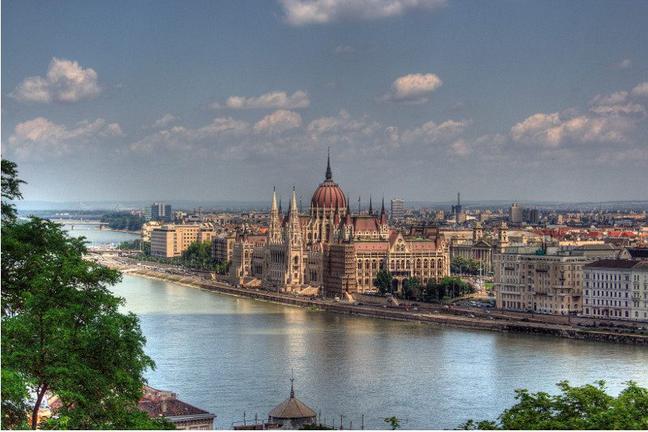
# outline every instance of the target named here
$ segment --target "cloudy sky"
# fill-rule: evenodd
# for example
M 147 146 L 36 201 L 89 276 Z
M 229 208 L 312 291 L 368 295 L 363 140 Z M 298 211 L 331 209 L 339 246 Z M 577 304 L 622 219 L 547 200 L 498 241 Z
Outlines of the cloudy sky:
M 331 150 L 334 177 L 347 193 L 435 201 L 451 200 L 458 190 L 468 200 L 499 199 L 585 201 L 648 199 L 648 1 L 369 0 L 178 1 L 14 1 L 2 1 L 2 156 L 18 162 L 21 176 L 29 182 L 24 197 L 30 200 L 267 200 L 273 185 L 287 192 L 293 184 L 307 197 L 323 177 L 328 146 Z

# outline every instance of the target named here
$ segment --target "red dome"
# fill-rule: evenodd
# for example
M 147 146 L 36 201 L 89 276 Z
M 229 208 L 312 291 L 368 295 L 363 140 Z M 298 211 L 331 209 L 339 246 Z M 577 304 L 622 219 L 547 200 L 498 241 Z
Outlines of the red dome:
M 346 209 L 347 205 L 346 198 L 341 188 L 329 178 L 318 186 L 313 195 L 311 202 L 311 207 L 324 208 L 333 208 Z

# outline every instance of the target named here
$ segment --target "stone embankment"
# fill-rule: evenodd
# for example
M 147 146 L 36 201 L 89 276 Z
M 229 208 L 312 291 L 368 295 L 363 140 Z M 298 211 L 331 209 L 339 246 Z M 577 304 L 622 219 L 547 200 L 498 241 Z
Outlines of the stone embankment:
M 238 296 L 291 305 L 354 315 L 377 318 L 428 323 L 444 326 L 495 331 L 545 335 L 585 340 L 611 342 L 648 346 L 648 335 L 627 332 L 577 328 L 570 325 L 546 323 L 521 319 L 484 317 L 471 314 L 458 315 L 456 311 L 401 309 L 378 304 L 352 304 L 314 298 L 305 298 L 283 293 L 237 287 L 218 281 L 212 281 L 195 276 L 171 274 L 167 272 L 129 267 L 126 272 L 141 276 L 170 281 L 203 289 Z

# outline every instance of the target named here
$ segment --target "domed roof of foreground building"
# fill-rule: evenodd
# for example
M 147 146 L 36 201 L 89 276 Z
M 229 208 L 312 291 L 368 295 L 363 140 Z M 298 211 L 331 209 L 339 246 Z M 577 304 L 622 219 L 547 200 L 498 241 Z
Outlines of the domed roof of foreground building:
M 293 382 L 291 378 L 291 390 L 289 398 L 271 410 L 268 415 L 271 420 L 284 420 L 307 419 L 314 420 L 317 415 L 314 410 L 309 407 L 295 397 Z
M 332 173 L 330 165 L 330 154 L 327 159 L 327 163 L 326 176 L 324 182 L 321 183 L 315 191 L 312 197 L 311 203 L 311 207 L 322 208 L 333 208 L 346 209 L 347 205 L 347 201 L 344 193 L 339 185 L 332 180 Z

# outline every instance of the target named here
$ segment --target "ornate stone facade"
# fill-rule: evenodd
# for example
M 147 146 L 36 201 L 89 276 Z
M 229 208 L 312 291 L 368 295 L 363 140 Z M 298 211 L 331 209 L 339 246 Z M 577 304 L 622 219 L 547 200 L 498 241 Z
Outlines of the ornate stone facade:
M 337 296 L 373 290 L 373 282 L 379 270 L 388 269 L 394 277 L 395 288 L 400 289 L 404 280 L 410 277 L 418 277 L 424 284 L 430 279 L 437 280 L 449 274 L 450 265 L 448 244 L 435 226 L 413 229 L 406 234 L 390 229 L 383 199 L 382 207 L 379 214 L 375 214 L 370 206 L 369 214 L 352 215 L 347 197 L 339 186 L 333 180 L 329 156 L 325 179 L 314 192 L 308 214 L 300 215 L 294 188 L 288 213 L 284 216 L 277 205 L 277 194 L 273 191 L 268 230 L 265 244 L 247 245 L 249 261 L 245 260 L 246 245 L 234 246 L 235 257 L 240 254 L 241 260 L 234 259 L 231 271 L 234 282 L 240 282 L 243 277 L 258 277 L 265 288 L 281 291 L 300 291 L 307 287 L 318 287 L 327 296 Z M 254 266 L 255 257 L 263 260 Z

